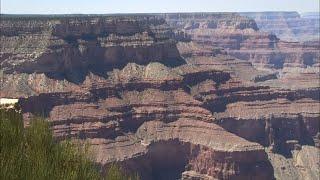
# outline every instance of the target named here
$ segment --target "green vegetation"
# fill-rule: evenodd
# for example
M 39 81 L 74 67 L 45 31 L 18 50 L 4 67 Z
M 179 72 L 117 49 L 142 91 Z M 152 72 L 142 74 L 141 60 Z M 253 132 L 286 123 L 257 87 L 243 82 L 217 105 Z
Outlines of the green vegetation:
M 110 166 L 107 170 L 106 175 L 104 179 L 107 180 L 139 180 L 140 178 L 138 174 L 133 175 L 129 176 L 130 175 L 126 175 L 121 171 L 120 167 L 114 164 Z
M 47 122 L 40 118 L 32 120 L 29 127 L 24 128 L 21 114 L 12 109 L 8 110 L 0 109 L 0 179 L 11 180 L 19 179 L 34 180 L 48 180 L 55 179 L 74 180 L 90 179 L 123 180 L 129 179 L 134 180 L 140 178 L 137 176 L 128 176 L 123 174 L 118 166 L 112 165 L 107 171 L 105 177 L 102 177 L 97 168 L 88 157 L 88 145 L 76 145 L 68 141 L 60 143 L 55 142 L 51 131 Z

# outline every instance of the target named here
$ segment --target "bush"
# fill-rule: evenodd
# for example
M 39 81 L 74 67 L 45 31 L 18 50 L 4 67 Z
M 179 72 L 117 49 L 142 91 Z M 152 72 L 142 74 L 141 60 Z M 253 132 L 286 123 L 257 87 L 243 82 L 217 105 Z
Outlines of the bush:
M 28 180 L 39 179 L 43 180 L 52 179 L 76 180 L 88 179 L 92 180 L 99 179 L 113 180 L 138 179 L 138 176 L 130 177 L 123 174 L 118 167 L 112 166 L 107 171 L 107 175 L 103 178 L 91 160 L 87 157 L 88 149 L 88 145 L 76 145 L 68 141 L 56 143 L 50 130 L 48 122 L 40 118 L 33 119 L 28 127 L 24 129 L 22 115 L 13 109 L 5 110 L 0 108 L 0 179 L 11 180 L 16 180 L 24 179 Z

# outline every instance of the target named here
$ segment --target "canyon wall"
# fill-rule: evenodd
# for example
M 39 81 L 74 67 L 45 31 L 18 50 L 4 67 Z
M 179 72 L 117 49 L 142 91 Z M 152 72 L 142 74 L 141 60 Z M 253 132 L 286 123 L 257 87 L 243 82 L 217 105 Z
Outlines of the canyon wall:
M 177 14 L 165 14 L 164 17 L 171 26 L 179 29 L 184 32 L 186 36 L 190 36 L 193 41 L 205 45 L 218 47 L 226 50 L 228 54 L 240 59 L 250 61 L 257 67 L 262 68 L 273 69 L 292 68 L 290 67 L 298 68 L 313 67 L 315 71 L 318 71 L 320 55 L 319 50 L 319 41 L 307 42 L 302 43 L 296 42 L 289 42 L 285 41 L 273 34 L 259 30 L 258 26 L 254 20 L 234 13 L 218 14 L 220 13 L 203 13 L 189 14 L 179 13 Z M 282 20 L 276 17 L 274 21 L 280 21 Z
M 90 16 L 54 18 L 56 17 L 38 17 L 40 18 L 7 16 L 1 18 L 1 54 L 0 59 L 2 73 L 11 74 L 14 72 L 30 74 L 35 73 L 43 73 L 51 77 L 58 79 L 65 79 L 71 82 L 78 83 L 82 83 L 89 72 L 96 74 L 103 74 L 110 69 L 123 67 L 129 62 L 134 62 L 140 64 L 146 64 L 150 62 L 161 62 L 170 66 L 180 65 L 184 63 L 180 57 L 174 42 L 171 38 L 172 32 L 166 25 L 164 20 L 153 16 L 121 17 L 100 17 Z
M 91 16 L 87 15 L 62 17 L 56 16 L 23 17 L 9 16 L 1 17 L 1 74 L 0 97 L 18 98 L 27 126 L 34 116 L 45 116 L 50 123 L 56 139 L 61 140 L 69 138 L 89 143 L 95 155 L 95 161 L 103 172 L 105 167 L 116 162 L 130 172 L 138 172 L 142 179 L 242 179 L 316 179 L 320 163 L 315 161 L 320 145 L 320 136 L 319 129 L 320 119 L 319 92 L 319 55 L 316 44 L 305 44 L 284 42 L 274 35 L 260 31 L 254 20 L 232 13 L 181 13 L 174 14 L 131 15 L 113 16 L 100 15 Z
M 245 13 L 240 13 L 240 15 L 245 16 L 251 18 L 255 20 L 259 29 L 266 32 L 272 33 L 278 36 L 281 40 L 298 42 L 297 41 L 303 42 L 308 41 L 319 41 L 320 32 L 319 28 L 320 24 L 319 12 L 315 13 L 304 14 L 300 14 L 297 12 L 249 12 Z

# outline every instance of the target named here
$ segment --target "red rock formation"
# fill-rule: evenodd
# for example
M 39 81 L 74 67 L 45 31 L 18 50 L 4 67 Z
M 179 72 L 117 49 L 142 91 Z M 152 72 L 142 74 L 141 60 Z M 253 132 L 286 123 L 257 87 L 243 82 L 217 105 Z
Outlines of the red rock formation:
M 319 49 L 319 43 L 306 42 L 307 46 L 301 43 L 296 43 L 281 41 L 274 35 L 264 32 L 259 31 L 255 22 L 251 20 L 233 13 L 222 14 L 210 13 L 199 13 L 197 14 L 168 14 L 164 16 L 170 25 L 175 28 L 179 28 L 188 35 L 190 35 L 192 40 L 204 45 L 215 46 L 225 49 L 229 54 L 240 59 L 252 62 L 255 66 L 265 68 L 281 69 L 284 67 L 318 67 L 320 56 L 318 49 Z M 215 26 L 207 25 L 214 22 Z
M 231 78 L 227 81 L 220 83 L 208 80 L 199 83 L 191 88 L 191 94 L 198 100 L 204 102 L 204 106 L 212 112 L 216 123 L 220 125 L 229 131 L 251 141 L 257 142 L 271 149 L 273 153 L 269 153 L 273 167 L 278 167 L 283 158 L 288 160 L 282 164 L 281 170 L 275 171 L 275 176 L 280 178 L 287 177 L 302 177 L 307 174 L 298 168 L 290 170 L 284 170 L 291 167 L 289 164 L 294 161 L 293 152 L 299 152 L 307 145 L 319 147 L 319 92 L 319 80 L 319 72 L 316 67 L 319 65 L 313 63 L 313 57 L 317 63 L 319 56 L 315 50 L 319 47 L 315 44 L 311 45 L 302 45 L 298 43 L 289 43 L 276 40 L 274 43 L 282 51 L 287 51 L 288 54 L 283 56 L 285 60 L 284 66 L 278 66 L 279 70 L 275 71 L 274 66 L 279 60 L 272 60 L 271 56 L 278 56 L 279 51 L 267 46 L 269 40 L 264 40 L 261 32 L 250 30 L 240 30 L 233 27 L 229 27 L 234 30 L 226 29 L 206 29 L 196 28 L 192 30 L 183 30 L 190 34 L 193 41 L 189 43 L 179 43 L 178 47 L 183 57 L 185 57 L 188 63 L 207 68 L 211 67 L 222 69 L 226 72 L 230 72 Z M 235 50 L 236 42 L 230 41 L 235 31 L 237 31 L 241 34 L 247 33 L 250 43 L 239 43 L 239 49 Z M 203 52 L 207 52 L 213 46 L 221 46 L 229 54 L 244 60 L 249 60 L 245 62 L 232 57 L 227 57 L 214 53 L 199 53 L 203 48 Z M 208 177 L 195 174 L 192 170 L 184 174 L 186 178 L 199 177 L 205 179 Z M 168 20 L 174 22 L 178 21 L 181 23 L 190 21 L 185 17 L 178 20 Z M 205 21 L 206 17 L 202 18 L 193 18 L 192 21 L 199 22 Z M 315 53 L 314 56 L 297 56 L 298 52 L 304 54 Z M 313 67 L 307 67 L 302 65 L 307 62 L 312 62 Z M 238 110 L 233 115 L 229 114 L 234 108 Z M 306 176 L 310 177 L 317 171 L 312 171 Z M 255 62 L 260 62 L 264 67 L 263 69 Z M 284 173 L 293 173 L 288 176 L 283 176 Z M 206 37 L 197 36 L 200 34 L 206 34 Z M 318 149 L 313 149 L 312 154 Z M 310 161 L 311 159 L 305 159 L 305 161 Z M 247 106 L 242 106 L 242 104 L 247 104 Z M 244 118 L 244 114 L 249 115 Z M 217 32 L 222 34 L 220 37 Z M 311 166 L 317 166 L 316 163 Z M 251 35 L 247 32 L 251 31 Z
M 65 78 L 69 81 L 77 83 L 83 82 L 87 73 L 102 74 L 106 71 L 116 67 L 123 67 L 129 62 L 134 62 L 140 64 L 147 64 L 153 61 L 161 62 L 171 66 L 179 65 L 184 63 L 180 57 L 174 42 L 170 37 L 174 35 L 171 30 L 166 25 L 164 20 L 153 16 L 129 17 L 98 17 L 90 16 L 81 18 L 73 17 L 55 18 L 45 17 L 34 20 L 30 17 L 22 18 L 4 17 L 1 23 L 1 44 L 5 44 L 1 48 L 1 63 L 2 71 L 6 73 L 18 72 L 21 73 L 43 73 L 58 78 Z
M 314 53 L 314 45 L 309 44 L 304 47 L 296 43 L 285 43 L 266 33 L 261 33 L 253 20 L 230 13 L 214 14 L 174 14 L 156 15 L 166 18 L 170 25 L 179 28 L 172 31 L 160 17 L 145 15 L 141 16 L 115 17 L 103 16 L 48 18 L 41 17 L 37 20 L 8 18 L 0 24 L 4 30 L 0 39 L 5 45 L 1 50 L 0 97 L 19 97 L 26 121 L 35 115 L 43 115 L 50 121 L 55 136 L 59 141 L 67 138 L 78 139 L 88 142 L 96 154 L 96 163 L 104 167 L 116 162 L 130 171 L 140 173 L 142 179 L 211 179 L 272 179 L 280 173 L 272 168 L 278 166 L 277 160 L 284 156 L 288 158 L 304 149 L 305 145 L 319 147 L 319 141 L 319 96 L 319 85 L 309 80 L 319 80 L 315 64 L 308 68 L 300 65 L 304 60 L 293 58 L 297 54 L 286 55 L 286 65 L 279 70 L 274 70 L 276 62 L 272 62 L 279 54 L 277 48 L 288 53 L 300 49 L 301 53 Z M 309 158 L 298 163 L 308 168 Z M 259 69 L 257 65 L 260 61 L 266 69 Z M 181 39 L 177 44 L 172 38 Z M 34 41 L 33 46 L 29 46 L 30 41 Z M 266 154 L 265 148 L 272 150 Z M 308 174 L 316 174 L 313 169 Z M 313 154 L 313 149 L 308 153 Z

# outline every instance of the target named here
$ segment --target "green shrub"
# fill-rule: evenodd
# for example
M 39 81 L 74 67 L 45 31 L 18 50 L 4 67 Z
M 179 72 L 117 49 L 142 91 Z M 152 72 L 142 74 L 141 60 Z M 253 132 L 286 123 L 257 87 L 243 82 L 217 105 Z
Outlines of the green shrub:
M 9 110 L 0 109 L 0 179 L 9 180 L 18 180 L 22 179 L 29 180 L 52 180 L 62 180 L 88 180 L 103 179 L 110 180 L 139 179 L 138 176 L 127 176 L 122 173 L 118 167 L 112 166 L 107 171 L 106 177 L 102 177 L 98 170 L 93 163 L 88 157 L 88 145 L 75 145 L 69 141 L 65 141 L 60 143 L 55 142 L 51 131 L 48 122 L 40 118 L 33 119 L 28 127 L 24 129 L 22 115 L 11 109 Z

